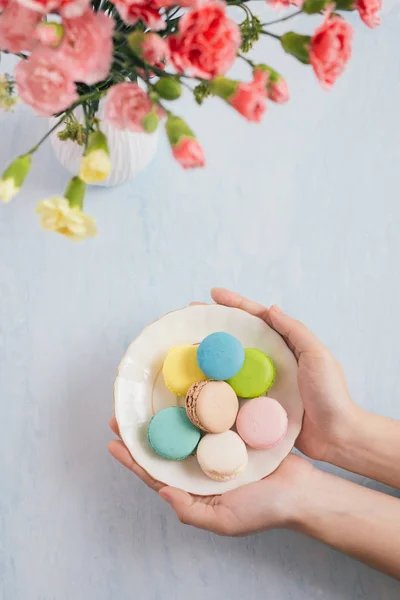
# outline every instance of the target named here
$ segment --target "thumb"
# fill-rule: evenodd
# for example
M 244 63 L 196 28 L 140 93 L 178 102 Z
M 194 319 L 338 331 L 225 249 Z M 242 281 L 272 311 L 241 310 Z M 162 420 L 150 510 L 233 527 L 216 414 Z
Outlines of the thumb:
M 204 503 L 182 490 L 168 486 L 161 489 L 159 492 L 160 497 L 171 505 L 181 523 L 193 526 L 198 528 L 216 532 L 218 531 L 218 520 L 214 506 Z
M 293 352 L 298 361 L 302 353 L 310 353 L 319 354 L 327 352 L 327 348 L 320 341 L 304 324 L 299 321 L 294 319 L 287 315 L 278 307 L 275 305 L 269 309 L 269 316 L 272 327 L 282 336 L 287 344 Z
M 180 489 L 168 486 L 162 488 L 159 492 L 160 497 L 165 501 L 170 504 L 180 520 L 185 513 L 189 511 L 194 501 L 190 494 Z

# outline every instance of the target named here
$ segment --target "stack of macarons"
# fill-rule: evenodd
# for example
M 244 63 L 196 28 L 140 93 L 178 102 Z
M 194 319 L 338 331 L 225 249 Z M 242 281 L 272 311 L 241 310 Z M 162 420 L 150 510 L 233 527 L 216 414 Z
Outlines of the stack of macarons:
M 217 332 L 208 336 L 198 345 L 184 345 L 172 348 L 164 361 L 163 374 L 166 385 L 175 395 L 185 397 L 185 406 L 172 406 L 161 410 L 152 417 L 148 427 L 148 440 L 153 450 L 162 457 L 172 460 L 183 460 L 195 452 L 200 466 L 204 473 L 214 480 L 225 481 L 232 479 L 246 468 L 248 460 L 247 446 L 254 449 L 268 449 L 279 443 L 286 434 L 288 423 L 286 411 L 277 401 L 265 395 L 275 381 L 275 366 L 267 355 L 255 348 L 244 348 L 238 339 L 226 332 Z M 249 400 L 240 407 L 239 398 Z

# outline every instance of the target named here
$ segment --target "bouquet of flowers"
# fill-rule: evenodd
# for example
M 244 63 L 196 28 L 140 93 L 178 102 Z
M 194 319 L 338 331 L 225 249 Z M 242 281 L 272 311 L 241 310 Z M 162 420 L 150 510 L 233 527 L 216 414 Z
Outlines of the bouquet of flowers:
M 306 65 L 310 65 L 323 88 L 329 89 L 343 71 L 351 55 L 352 26 L 343 18 L 343 11 L 357 11 L 366 25 L 372 28 L 379 23 L 380 0 L 266 0 L 273 7 L 289 9 L 290 13 L 264 24 L 253 11 L 254 4 L 244 0 L 0 0 L 0 52 L 17 55 L 20 59 L 13 75 L 2 75 L 0 79 L 0 106 L 8 111 L 18 99 L 32 107 L 37 115 L 57 117 L 56 123 L 36 145 L 11 163 L 0 178 L 0 198 L 7 203 L 18 193 L 30 169 L 33 156 L 42 142 L 58 127 L 58 138 L 73 140 L 84 148 L 79 172 L 69 183 L 63 196 L 56 196 L 39 202 L 37 213 L 45 230 L 56 231 L 76 241 L 96 234 L 95 221 L 82 210 L 86 184 L 100 182 L 109 175 L 111 168 L 108 144 L 97 115 L 100 100 L 104 98 L 104 118 L 115 128 L 152 134 L 162 121 L 174 156 L 184 168 L 202 167 L 205 163 L 203 150 L 191 128 L 174 110 L 173 102 L 181 96 L 183 88 L 189 90 L 200 105 L 208 95 L 217 96 L 250 121 L 260 122 L 269 101 L 282 104 L 288 101 L 289 93 L 285 79 L 268 64 L 256 64 L 246 55 L 261 36 L 271 36 L 289 54 Z M 292 19 L 301 14 L 322 14 L 320 26 L 310 35 L 301 35 L 293 31 L 278 35 L 270 29 L 276 23 Z M 232 80 L 226 76 L 236 59 L 246 61 L 249 71 L 249 81 Z M 243 16 L 240 22 L 235 21 L 229 11 L 232 6 L 240 8 Z M 84 116 L 83 123 L 77 120 L 74 110 L 80 106 Z

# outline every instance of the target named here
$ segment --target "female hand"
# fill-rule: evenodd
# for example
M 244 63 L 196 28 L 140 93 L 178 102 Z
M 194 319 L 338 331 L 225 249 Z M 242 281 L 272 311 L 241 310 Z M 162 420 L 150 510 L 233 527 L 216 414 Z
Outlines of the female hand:
M 219 496 L 200 497 L 189 494 L 183 491 L 163 484 L 151 478 L 134 460 L 121 440 L 113 440 L 108 447 L 111 455 L 123 465 L 129 469 L 170 504 L 181 522 L 222 535 L 242 536 L 274 528 L 289 527 L 296 522 L 298 508 L 305 504 L 301 497 L 309 487 L 308 480 L 316 470 L 308 461 L 292 454 L 287 457 L 273 474 L 262 480 L 239 488 Z M 109 423 L 114 434 L 119 435 L 116 421 L 114 416 Z
M 306 504 L 303 496 L 310 487 L 306 482 L 316 470 L 306 460 L 290 454 L 273 474 L 261 481 L 244 486 L 221 496 L 203 497 L 193 496 L 181 490 L 166 486 L 150 477 L 133 459 L 121 440 L 109 443 L 109 451 L 120 463 L 127 467 L 170 504 L 182 522 L 224 535 L 245 535 L 267 529 L 288 526 L 297 521 L 299 508 Z M 300 392 L 305 408 L 304 426 L 295 446 L 313 459 L 326 460 L 330 450 L 347 431 L 344 424 L 352 421 L 356 407 L 349 396 L 341 368 L 325 346 L 300 323 L 283 314 L 276 306 L 269 309 L 226 290 L 214 289 L 211 294 L 216 303 L 242 309 L 264 320 L 281 335 L 295 355 L 298 362 L 298 380 Z M 113 417 L 110 424 L 113 431 L 118 435 L 117 423 Z
M 295 446 L 310 458 L 329 462 L 337 448 L 343 445 L 354 430 L 360 410 L 350 398 L 342 368 L 327 348 L 300 322 L 284 314 L 276 305 L 269 309 L 228 290 L 217 288 L 211 292 L 213 300 L 218 304 L 241 309 L 260 318 L 281 335 L 298 360 L 298 384 L 305 411 L 302 429 Z

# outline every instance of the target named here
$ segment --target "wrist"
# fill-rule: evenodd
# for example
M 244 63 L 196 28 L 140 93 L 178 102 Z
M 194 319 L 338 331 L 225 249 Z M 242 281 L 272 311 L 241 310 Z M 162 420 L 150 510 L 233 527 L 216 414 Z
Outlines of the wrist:
M 333 477 L 313 466 L 308 479 L 303 484 L 298 492 L 296 505 L 293 509 L 290 520 L 287 526 L 290 529 L 302 533 L 306 535 L 310 535 L 315 521 L 321 511 L 328 508 L 324 502 L 321 503 L 321 492 L 327 485 L 326 478 Z
M 369 413 L 354 403 L 352 405 L 346 412 L 345 417 L 342 416 L 336 433 L 328 443 L 326 455 L 323 460 L 330 464 L 346 468 L 346 464 L 351 456 L 352 451 L 360 443 L 356 440 L 365 429 Z
M 309 503 L 309 489 L 315 487 L 315 480 L 319 473 L 318 469 L 314 467 L 312 463 L 302 457 L 291 454 L 282 465 L 285 469 L 289 466 L 289 470 L 286 474 L 281 467 L 279 473 L 280 478 L 279 487 L 283 492 L 279 497 L 276 508 L 276 512 L 275 527 L 288 529 L 297 530 L 304 518 L 305 510 Z

